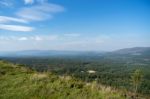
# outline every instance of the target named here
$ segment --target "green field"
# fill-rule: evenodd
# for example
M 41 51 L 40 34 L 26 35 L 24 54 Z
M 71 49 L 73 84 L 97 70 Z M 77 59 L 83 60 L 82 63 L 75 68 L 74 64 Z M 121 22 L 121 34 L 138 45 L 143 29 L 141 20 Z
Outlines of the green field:
M 110 87 L 108 87 L 98 84 L 95 82 L 89 83 L 83 82 L 72 77 L 68 76 L 57 76 L 53 74 L 49 73 L 41 73 L 22 67 L 17 66 L 10 63 L 0 61 L 0 99 L 125 99 L 122 92 L 120 91 L 115 90 Z

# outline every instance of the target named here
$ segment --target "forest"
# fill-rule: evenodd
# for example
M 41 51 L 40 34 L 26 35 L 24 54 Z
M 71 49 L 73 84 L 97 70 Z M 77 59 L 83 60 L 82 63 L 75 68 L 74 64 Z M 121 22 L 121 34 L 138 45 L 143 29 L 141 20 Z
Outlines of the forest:
M 12 58 L 4 57 L 1 59 L 6 60 L 12 62 L 21 66 L 28 67 L 34 70 L 41 72 L 51 72 L 58 75 L 69 75 L 75 77 L 79 79 L 87 82 L 91 82 L 96 80 L 98 83 L 106 85 L 111 86 L 114 88 L 129 91 L 133 91 L 133 86 L 131 83 L 131 76 L 136 69 L 140 69 L 142 71 L 143 75 L 142 83 L 141 83 L 139 88 L 138 89 L 138 93 L 140 94 L 149 95 L 150 93 L 150 62 L 148 61 L 144 61 L 142 57 L 138 57 L 124 56 L 126 57 L 118 56 L 109 56 L 111 55 L 107 56 L 81 56 L 66 56 L 46 57 L 20 57 Z
M 108 86 L 106 86 L 98 84 L 97 83 L 96 81 L 90 83 L 84 82 L 71 76 L 59 76 L 49 72 L 42 72 L 34 71 L 28 68 L 16 65 L 6 61 L 0 61 L 0 99 L 125 99 L 129 97 L 133 97 L 135 95 L 131 94 L 129 95 L 120 90 L 116 90 Z M 145 98 L 142 96 L 138 96 L 139 99 L 141 98 Z

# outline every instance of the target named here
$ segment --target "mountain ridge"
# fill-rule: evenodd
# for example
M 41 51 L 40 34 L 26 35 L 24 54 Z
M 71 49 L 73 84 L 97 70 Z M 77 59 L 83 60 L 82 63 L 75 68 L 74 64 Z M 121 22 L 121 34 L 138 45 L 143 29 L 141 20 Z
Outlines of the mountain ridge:
M 146 52 L 149 51 L 150 51 L 150 47 L 135 47 L 131 48 L 127 48 L 121 49 L 111 52 L 111 53 L 120 54 L 129 54 L 138 53 L 142 53 L 146 51 Z
M 16 51 L 4 52 L 0 52 L 0 56 L 3 57 L 13 57 L 26 56 L 26 57 L 30 56 L 39 57 L 37 56 L 41 57 L 42 55 L 42 57 L 46 56 L 44 57 L 51 56 L 83 56 L 81 55 L 85 56 L 83 55 L 87 56 L 85 55 L 89 56 L 92 55 L 96 56 L 103 55 L 108 55 L 106 54 L 111 55 L 138 55 L 150 53 L 150 47 L 134 47 L 132 48 L 125 48 L 113 51 L 108 52 L 102 51 L 65 51 L 61 50 L 63 51 L 55 50 L 28 50 Z

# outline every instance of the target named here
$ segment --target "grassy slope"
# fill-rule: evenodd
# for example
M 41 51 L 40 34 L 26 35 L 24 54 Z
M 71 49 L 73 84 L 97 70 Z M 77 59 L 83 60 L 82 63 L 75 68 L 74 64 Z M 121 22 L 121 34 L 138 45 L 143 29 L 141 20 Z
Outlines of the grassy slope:
M 115 90 L 112 90 L 110 87 L 106 87 L 101 85 L 97 85 L 95 82 L 88 84 L 84 82 L 78 80 L 68 76 L 64 76 L 60 77 L 49 73 L 42 73 L 36 72 L 26 68 L 17 66 L 10 63 L 0 61 L 0 99 L 126 99 L 120 94 L 122 93 Z

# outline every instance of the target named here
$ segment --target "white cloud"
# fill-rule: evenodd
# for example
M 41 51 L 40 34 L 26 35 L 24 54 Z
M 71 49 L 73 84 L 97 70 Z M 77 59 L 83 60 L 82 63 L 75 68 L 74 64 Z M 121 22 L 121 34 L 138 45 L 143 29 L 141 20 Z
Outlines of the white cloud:
M 40 36 L 31 36 L 33 37 L 29 37 L 29 40 L 42 41 L 44 39 Z
M 69 37 L 79 37 L 81 35 L 77 33 L 67 33 L 69 34 L 64 34 L 64 36 Z
M 26 32 L 33 31 L 34 29 L 34 28 L 26 26 L 16 25 L 8 25 L 0 24 L 0 29 L 3 30 L 15 31 Z
M 23 0 L 25 4 L 32 4 L 36 2 L 39 3 L 44 3 L 48 1 L 49 0 Z
M 0 41 L 54 41 L 58 40 L 58 36 L 56 35 L 36 35 L 34 36 L 0 36 Z
M 21 37 L 19 38 L 18 39 L 18 40 L 23 41 L 28 40 L 28 38 L 26 37 Z
M 33 4 L 34 2 L 34 0 L 24 0 L 24 3 L 27 4 Z
M 40 41 L 43 40 L 41 37 L 37 36 L 35 38 L 36 41 Z
M 84 35 L 83 37 L 81 36 L 74 39 L 65 39 L 66 37 L 62 35 L 64 34 L 60 34 L 58 35 L 55 34 L 51 35 L 36 35 L 28 36 L 30 35 L 22 36 L 14 36 L 16 35 L 10 36 L 6 35 L 4 36 L 0 36 L 0 46 L 1 46 L 0 50 L 4 49 L 7 50 L 11 49 L 12 50 L 23 50 L 27 49 L 27 50 L 32 49 L 36 49 L 59 50 L 90 50 L 88 51 L 93 50 L 99 51 L 104 50 L 109 50 L 121 48 L 126 47 L 140 46 L 140 45 L 144 46 L 148 46 L 150 43 L 149 41 L 142 40 L 141 38 L 129 38 L 126 36 L 118 36 L 118 39 L 115 39 L 117 38 L 110 35 L 110 36 L 101 35 L 89 36 Z M 126 40 L 127 39 L 129 40 Z M 21 49 L 18 49 L 19 48 Z
M 4 6 L 9 7 L 13 6 L 13 3 L 9 1 L 3 0 L 1 1 L 0 2 L 0 6 Z
M 64 7 L 63 7 L 59 5 L 48 3 L 48 1 L 46 0 L 23 0 L 25 4 L 31 4 L 35 3 L 36 4 L 32 5 L 19 9 L 19 11 L 15 12 L 16 17 L 2 16 L 1 14 L 0 19 L 0 29 L 2 30 L 17 31 L 26 32 L 33 31 L 34 28 L 30 27 L 31 26 L 27 26 L 17 25 L 13 24 L 14 22 L 19 24 L 22 23 L 26 24 L 27 23 L 34 21 L 42 21 L 53 18 L 54 14 L 59 12 L 63 12 L 64 11 Z M 9 5 L 14 3 L 15 2 L 5 0 L 1 0 L 3 1 L 0 1 L 0 6 L 2 5 L 9 6 Z M 41 39 L 37 38 L 35 39 L 39 40 Z M 8 24 L 9 23 L 11 22 L 11 24 Z M 6 24 L 7 22 L 7 25 L 4 24 Z
M 60 35 L 47 35 L 49 36 L 44 36 L 42 37 L 46 39 L 44 40 L 52 40 L 50 41 L 54 40 L 52 41 L 60 39 L 59 36 Z
M 27 23 L 27 21 L 23 19 L 11 17 L 4 16 L 0 16 L 0 23 L 10 22 L 14 21 L 13 22 L 26 23 Z
M 42 21 L 47 19 L 51 19 L 52 17 L 52 16 L 46 13 L 35 10 L 29 10 L 27 7 L 25 10 L 24 8 L 21 12 L 17 13 L 18 16 L 29 21 Z
M 47 3 L 43 3 L 38 5 L 30 7 L 26 8 L 28 7 L 22 8 L 18 13 L 17 11 L 16 15 L 26 20 L 33 21 L 40 21 L 48 19 L 51 19 L 53 17 L 54 13 L 63 12 L 64 10 L 64 8 L 62 6 L 54 4 Z
M 35 0 L 40 3 L 44 3 L 48 1 L 49 0 Z
M 58 35 L 38 35 L 29 37 L 31 39 L 29 40 L 42 41 L 55 41 L 59 39 L 60 39 Z

